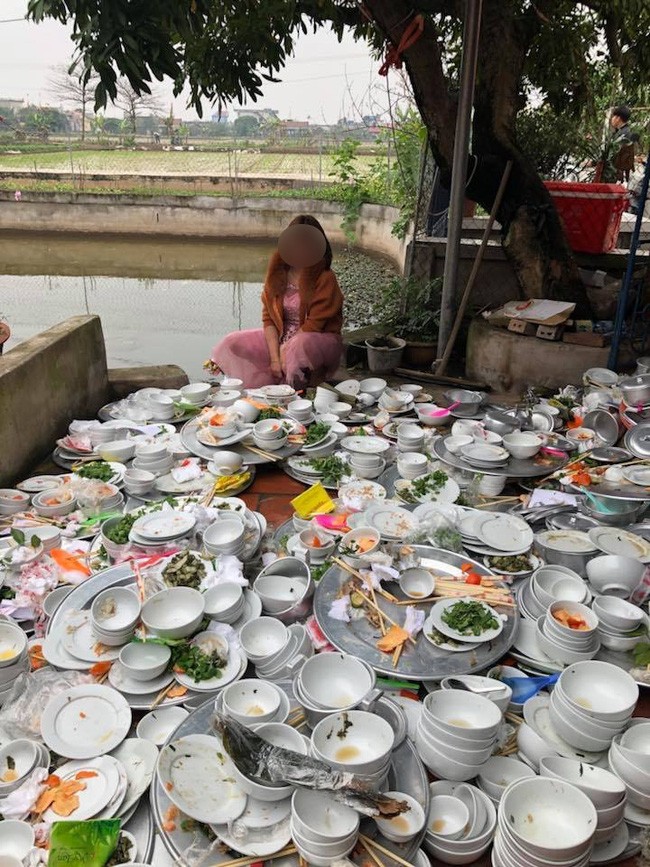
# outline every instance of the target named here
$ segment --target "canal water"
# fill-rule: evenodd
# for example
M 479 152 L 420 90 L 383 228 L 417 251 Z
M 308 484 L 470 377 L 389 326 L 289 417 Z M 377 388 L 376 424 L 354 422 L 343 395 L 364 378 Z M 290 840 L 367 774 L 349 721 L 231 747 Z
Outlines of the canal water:
M 201 375 L 203 361 L 208 358 L 213 345 L 230 331 L 260 326 L 260 294 L 266 266 L 275 245 L 259 241 L 244 243 L 178 238 L 155 239 L 109 236 L 75 236 L 63 234 L 0 233 L 0 316 L 5 318 L 13 331 L 5 350 L 72 315 L 91 313 L 101 316 L 110 367 L 177 362 L 193 379 Z

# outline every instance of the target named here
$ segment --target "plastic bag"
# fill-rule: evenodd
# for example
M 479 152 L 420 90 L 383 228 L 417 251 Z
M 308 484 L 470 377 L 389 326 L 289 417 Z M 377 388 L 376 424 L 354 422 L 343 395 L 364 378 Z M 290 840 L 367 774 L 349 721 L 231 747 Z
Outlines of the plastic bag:
M 94 678 L 86 673 L 75 671 L 60 671 L 47 667 L 36 671 L 19 676 L 15 682 L 14 686 L 0 712 L 0 729 L 4 730 L 12 739 L 27 738 L 42 741 L 40 724 L 42 711 L 53 697 L 63 691 L 82 684 L 95 683 Z
M 83 865 L 83 867 L 103 867 L 115 849 L 118 841 L 121 822 L 118 818 L 109 820 L 81 821 L 66 821 L 53 823 L 50 841 L 50 853 L 48 863 L 49 867 L 67 867 L 71 864 Z

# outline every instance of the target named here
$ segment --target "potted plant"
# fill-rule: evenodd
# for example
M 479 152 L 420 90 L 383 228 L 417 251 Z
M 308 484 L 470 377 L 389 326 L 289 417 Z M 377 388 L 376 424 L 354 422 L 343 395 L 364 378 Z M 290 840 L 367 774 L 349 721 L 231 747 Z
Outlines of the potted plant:
M 406 298 L 403 311 L 395 315 L 391 322 L 391 330 L 395 337 L 405 340 L 403 359 L 404 365 L 415 368 L 429 368 L 437 356 L 437 339 L 440 316 L 440 297 L 442 278 L 424 280 L 410 276 L 406 281 L 401 281 L 401 292 Z

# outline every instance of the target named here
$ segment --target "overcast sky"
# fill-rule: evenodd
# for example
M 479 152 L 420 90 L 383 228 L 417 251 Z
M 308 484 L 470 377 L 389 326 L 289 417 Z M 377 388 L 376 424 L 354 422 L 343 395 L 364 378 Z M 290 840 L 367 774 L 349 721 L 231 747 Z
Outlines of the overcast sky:
M 317 34 L 300 37 L 295 54 L 284 70 L 282 83 L 267 85 L 258 106 L 278 109 L 281 117 L 302 120 L 309 118 L 315 123 L 335 123 L 341 116 L 354 117 L 359 113 L 369 114 L 385 107 L 384 80 L 377 75 L 378 63 L 372 60 L 364 43 L 356 43 L 348 36 L 340 45 L 335 36 L 322 28 Z M 20 19 L 26 14 L 27 0 L 3 0 L 0 4 L 0 97 L 25 99 L 34 104 L 57 104 L 48 90 L 48 84 L 53 68 L 69 63 L 73 47 L 68 28 L 50 20 L 38 25 Z M 174 115 L 190 118 L 197 117 L 193 111 L 186 108 L 186 100 L 179 98 L 174 101 Z M 167 108 L 172 100 L 171 83 L 159 86 L 161 101 Z M 106 114 L 118 114 L 111 106 Z M 210 111 L 206 104 L 204 116 L 209 117 Z

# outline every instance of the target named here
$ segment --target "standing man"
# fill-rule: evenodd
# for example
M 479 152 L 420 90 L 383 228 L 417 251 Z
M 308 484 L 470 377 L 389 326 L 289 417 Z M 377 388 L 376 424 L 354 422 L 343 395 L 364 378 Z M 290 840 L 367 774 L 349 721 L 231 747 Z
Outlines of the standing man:
M 605 183 L 627 183 L 634 169 L 635 137 L 630 128 L 629 123 L 631 111 L 627 105 L 619 105 L 613 109 L 610 118 L 611 132 L 606 141 L 601 161 L 602 171 L 599 180 Z

